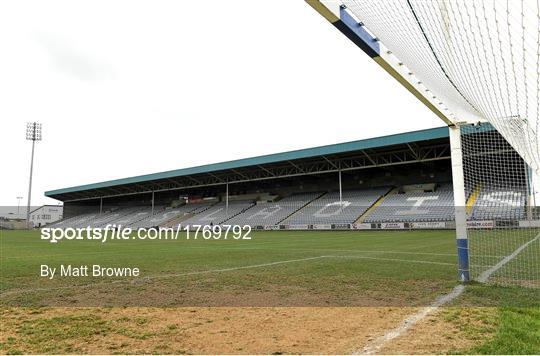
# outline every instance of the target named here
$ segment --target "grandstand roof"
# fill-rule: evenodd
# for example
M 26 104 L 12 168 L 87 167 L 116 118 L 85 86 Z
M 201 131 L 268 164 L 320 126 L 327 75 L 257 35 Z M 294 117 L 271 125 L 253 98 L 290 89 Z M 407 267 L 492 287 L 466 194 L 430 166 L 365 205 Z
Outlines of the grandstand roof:
M 340 170 L 350 170 L 396 164 L 418 162 L 449 158 L 448 143 L 448 127 L 435 128 L 323 146 L 230 161 L 137 176 L 53 190 L 45 192 L 45 196 L 64 201 L 91 199 L 102 197 L 143 193 L 147 192 L 180 189 L 200 186 L 242 182 L 253 180 L 269 179 L 289 176 L 322 173 Z

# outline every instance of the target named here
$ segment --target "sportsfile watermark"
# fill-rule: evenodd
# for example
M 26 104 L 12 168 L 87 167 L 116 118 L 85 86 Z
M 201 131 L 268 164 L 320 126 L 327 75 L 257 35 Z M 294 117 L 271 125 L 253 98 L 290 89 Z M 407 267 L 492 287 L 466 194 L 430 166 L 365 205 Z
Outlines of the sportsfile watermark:
M 247 225 L 187 225 L 183 226 L 180 224 L 175 227 L 162 227 L 142 228 L 134 229 L 120 225 L 109 224 L 102 228 L 91 227 L 89 226 L 82 228 L 41 228 L 41 240 L 47 240 L 51 243 L 57 243 L 64 240 L 95 240 L 104 243 L 108 241 L 147 240 L 177 240 L 183 238 L 187 240 L 225 240 L 229 239 L 238 240 L 251 240 L 251 226 Z

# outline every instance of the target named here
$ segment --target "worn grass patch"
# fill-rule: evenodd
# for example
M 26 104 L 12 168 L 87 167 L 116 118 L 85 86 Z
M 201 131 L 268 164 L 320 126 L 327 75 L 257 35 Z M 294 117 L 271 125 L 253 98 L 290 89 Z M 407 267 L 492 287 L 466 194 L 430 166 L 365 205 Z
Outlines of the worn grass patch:
M 3 272 L 0 278 L 0 304 L 8 306 L 96 306 L 160 306 L 165 307 L 188 306 L 415 306 L 428 304 L 437 296 L 452 289 L 455 284 L 454 264 L 455 260 L 454 235 L 448 231 L 380 231 L 376 232 L 332 231 L 252 232 L 252 240 L 188 240 L 181 234 L 178 240 L 136 240 L 100 242 L 88 240 L 64 241 L 54 244 L 39 239 L 39 232 L 10 231 L 0 233 Z M 142 274 L 137 278 L 57 277 L 50 279 L 38 276 L 42 264 L 57 268 L 61 265 L 86 266 L 138 267 Z
M 91 241 L 64 241 L 55 245 L 40 240 L 37 232 L 0 232 L 2 272 L 0 276 L 0 353 L 17 353 L 159 353 L 265 353 L 350 353 L 359 349 L 370 340 L 395 327 L 418 307 L 430 305 L 437 296 L 447 293 L 456 285 L 454 233 L 450 231 L 430 231 L 254 232 L 252 241 L 116 241 L 104 244 Z M 539 303 L 537 288 L 499 287 L 472 283 L 439 317 L 427 318 L 424 329 L 406 336 L 406 342 L 387 352 L 401 351 L 409 353 L 538 353 Z M 113 266 L 139 266 L 142 278 L 57 278 L 50 280 L 37 277 L 41 263 L 53 264 L 97 264 Z M 294 261 L 279 264 L 275 261 Z
M 152 334 L 140 327 L 146 323 L 145 318 L 138 317 L 111 319 L 108 309 L 90 308 L 73 308 L 59 312 L 49 308 L 22 309 L 16 308 L 6 308 L 1 311 L 0 316 L 2 320 L 2 335 L 0 339 L 0 351 L 10 354 L 21 353 L 45 353 L 49 354 L 84 353 L 88 350 L 88 345 L 99 340 L 106 340 L 123 339 L 120 343 L 112 343 L 103 348 L 102 352 L 111 352 L 118 348 L 129 346 L 131 340 L 144 340 L 152 335 Z

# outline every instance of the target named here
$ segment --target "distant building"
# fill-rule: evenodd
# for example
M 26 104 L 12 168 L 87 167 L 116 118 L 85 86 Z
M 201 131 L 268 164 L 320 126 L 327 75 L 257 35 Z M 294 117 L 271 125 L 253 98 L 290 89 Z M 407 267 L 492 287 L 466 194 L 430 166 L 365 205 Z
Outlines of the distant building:
M 40 227 L 57 221 L 63 218 L 63 206 L 55 205 L 44 205 L 30 212 L 30 221 L 34 227 Z

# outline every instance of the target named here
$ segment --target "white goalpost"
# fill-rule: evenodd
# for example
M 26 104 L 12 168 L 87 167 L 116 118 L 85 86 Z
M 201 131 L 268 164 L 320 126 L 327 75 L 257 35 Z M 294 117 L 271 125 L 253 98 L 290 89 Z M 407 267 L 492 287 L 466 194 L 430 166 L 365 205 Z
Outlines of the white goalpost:
M 449 136 L 451 153 L 452 173 L 455 213 L 456 231 L 456 242 L 458 258 L 458 277 L 461 282 L 468 282 L 470 279 L 469 254 L 466 209 L 466 198 L 462 150 L 461 143 L 461 130 L 459 124 L 449 128 Z
M 458 279 L 465 282 L 472 280 L 540 288 L 540 210 L 540 3 L 536 0 L 429 0 L 305 0 L 309 4 L 419 99 L 449 126 L 458 256 Z

